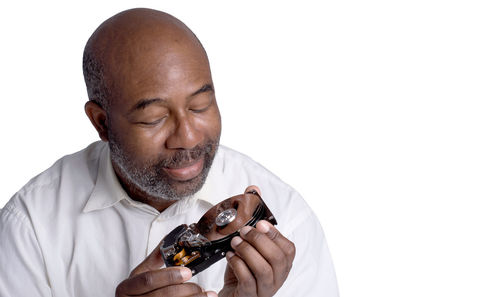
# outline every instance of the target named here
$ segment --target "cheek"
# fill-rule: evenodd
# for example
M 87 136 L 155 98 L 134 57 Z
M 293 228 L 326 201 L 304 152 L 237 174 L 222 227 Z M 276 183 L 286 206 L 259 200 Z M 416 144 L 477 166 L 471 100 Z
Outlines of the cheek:
M 152 129 L 145 129 L 135 126 L 133 126 L 128 129 L 127 133 L 123 136 L 124 142 L 122 143 L 126 148 L 129 154 L 133 155 L 135 160 L 146 162 L 152 160 L 156 160 L 165 148 L 165 140 L 168 136 L 168 129 L 159 127 Z
M 208 114 L 203 117 L 198 118 L 197 121 L 198 130 L 203 132 L 203 134 L 207 136 L 210 140 L 214 140 L 219 138 L 221 131 L 221 119 L 218 110 L 216 110 Z

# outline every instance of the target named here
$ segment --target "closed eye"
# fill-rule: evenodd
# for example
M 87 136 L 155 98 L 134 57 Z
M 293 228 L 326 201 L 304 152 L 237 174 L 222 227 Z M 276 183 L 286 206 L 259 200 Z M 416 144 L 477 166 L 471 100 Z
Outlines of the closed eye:
M 162 120 L 166 118 L 167 117 L 164 117 L 160 118 L 154 121 L 148 122 L 141 121 L 139 122 L 135 122 L 138 124 L 149 126 L 153 126 L 158 124 L 163 121 Z
M 194 113 L 201 113 L 206 111 L 211 107 L 214 102 L 214 100 L 213 96 L 209 96 L 211 97 L 206 97 L 198 99 L 192 102 L 191 106 L 189 107 L 189 111 L 193 112 Z
M 209 109 L 207 108 L 209 108 L 211 104 L 209 104 L 209 105 L 203 108 L 194 108 L 188 109 L 192 112 L 197 113 L 201 113 L 207 110 Z

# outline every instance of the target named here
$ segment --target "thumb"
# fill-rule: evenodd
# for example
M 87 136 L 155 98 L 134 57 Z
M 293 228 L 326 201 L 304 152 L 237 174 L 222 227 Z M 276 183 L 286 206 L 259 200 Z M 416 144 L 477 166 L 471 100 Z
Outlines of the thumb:
M 160 268 L 165 264 L 161 255 L 160 248 L 161 242 L 135 269 L 131 271 L 130 277 L 134 276 L 141 273 L 148 271 L 156 270 Z
M 260 196 L 262 196 L 261 191 L 256 185 L 252 185 L 248 186 L 245 190 L 244 193 L 247 193 L 252 191 L 256 191 L 259 195 Z

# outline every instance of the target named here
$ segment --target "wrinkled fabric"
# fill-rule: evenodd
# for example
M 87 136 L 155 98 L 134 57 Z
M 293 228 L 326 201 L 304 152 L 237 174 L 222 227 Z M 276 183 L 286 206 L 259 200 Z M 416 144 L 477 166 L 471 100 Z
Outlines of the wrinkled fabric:
M 289 278 L 275 296 L 338 296 L 337 283 L 333 266 L 323 231 L 315 215 L 297 192 L 263 167 L 246 156 L 224 146 L 220 146 L 205 184 L 199 192 L 192 196 L 177 202 L 161 213 L 149 205 L 132 200 L 122 188 L 112 168 L 107 143 L 99 141 L 79 152 L 63 157 L 47 170 L 34 178 L 12 197 L 0 212 L 0 296 L 60 297 L 77 296 L 114 296 L 115 288 L 160 242 L 165 235 L 180 224 L 196 222 L 209 208 L 220 201 L 243 192 L 248 185 L 257 185 L 261 189 L 262 197 L 277 219 L 280 232 L 296 244 L 296 256 Z M 218 291 L 222 289 L 226 260 L 222 260 L 191 279 L 206 290 Z

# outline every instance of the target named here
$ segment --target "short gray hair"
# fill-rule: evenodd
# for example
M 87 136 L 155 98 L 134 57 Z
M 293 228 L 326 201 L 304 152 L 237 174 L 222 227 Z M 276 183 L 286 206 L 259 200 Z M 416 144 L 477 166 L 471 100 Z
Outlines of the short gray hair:
M 83 69 L 84 79 L 86 84 L 89 100 L 97 102 L 107 113 L 110 103 L 111 95 L 111 91 L 109 87 L 106 82 L 105 71 L 105 67 L 103 62 L 97 57 L 92 49 L 91 50 L 88 45 L 85 48 L 83 56 Z

